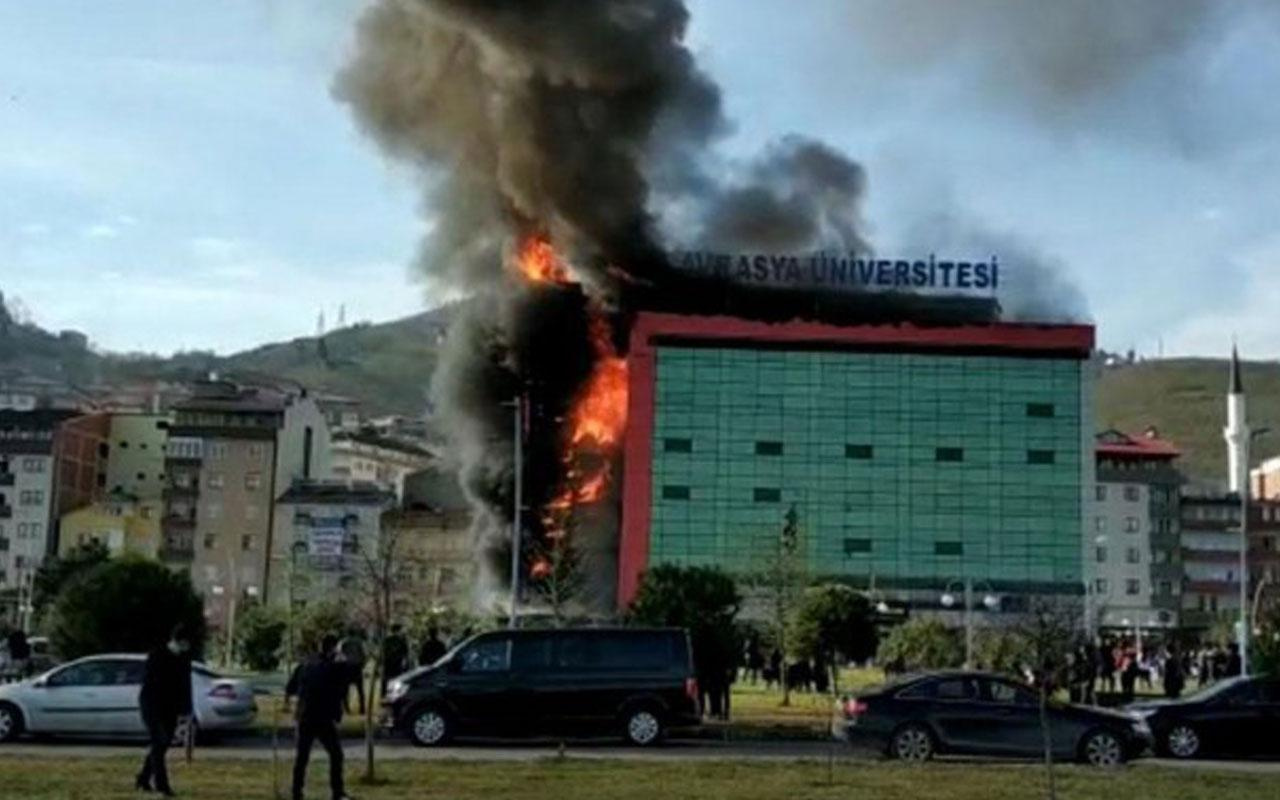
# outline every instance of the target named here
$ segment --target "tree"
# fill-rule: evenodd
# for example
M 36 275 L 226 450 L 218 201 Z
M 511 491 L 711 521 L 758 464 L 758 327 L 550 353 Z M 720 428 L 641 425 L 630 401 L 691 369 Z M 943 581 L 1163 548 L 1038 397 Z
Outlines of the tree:
M 192 588 L 189 576 L 174 571 L 155 561 L 130 556 L 103 562 L 78 575 L 62 588 L 51 610 L 49 629 L 53 647 L 67 659 L 100 652 L 143 652 L 164 642 L 177 624 L 184 624 L 192 634 L 193 652 L 198 656 L 202 651 L 206 634 L 202 600 Z
M 772 638 L 781 657 L 782 671 L 780 678 L 783 689 L 782 706 L 790 705 L 790 687 L 786 675 L 792 652 L 791 629 L 800 598 L 808 581 L 807 560 L 807 537 L 804 536 L 797 508 L 793 503 L 783 517 L 781 529 L 777 533 L 769 532 L 767 541 L 752 543 L 752 552 L 759 554 L 757 564 L 749 571 L 747 582 L 752 592 L 760 597 L 768 611 Z
M 974 644 L 974 651 L 976 666 L 983 669 L 1012 676 L 1023 677 L 1023 668 L 1028 664 L 1027 647 L 1016 630 L 994 627 L 982 629 L 976 633 Z
M 1082 611 L 1076 603 L 1063 600 L 1036 600 L 1030 611 L 1013 628 L 1031 667 L 1040 702 L 1040 719 L 1048 797 L 1052 800 L 1056 797 L 1056 782 L 1053 766 L 1051 729 L 1048 716 L 1048 702 L 1053 692 L 1067 681 L 1068 655 L 1076 651 L 1083 642 L 1080 623 Z
M 964 661 L 964 648 L 960 632 L 935 619 L 915 618 L 898 625 L 880 642 L 877 658 L 887 671 L 898 673 L 961 667 Z
M 1251 671 L 1280 677 L 1280 603 L 1273 602 L 1258 613 L 1258 625 L 1252 641 Z
M 263 672 L 275 670 L 281 662 L 283 640 L 287 625 L 284 611 L 280 608 L 255 602 L 247 605 L 241 612 L 237 624 L 235 648 L 243 664 L 253 670 Z
M 570 607 L 581 595 L 587 584 L 582 555 L 574 543 L 577 527 L 575 510 L 571 507 L 561 515 L 555 528 L 546 532 L 542 539 L 530 545 L 529 564 L 530 588 L 543 598 L 557 627 L 562 626 L 567 618 Z
M 64 556 L 55 556 L 46 560 L 35 573 L 32 588 L 32 603 L 37 614 L 43 614 L 53 604 L 62 588 L 77 576 L 110 559 L 110 554 L 105 545 L 95 540 L 87 543 L 78 545 Z
M 627 621 L 632 624 L 683 628 L 689 632 L 698 683 L 715 698 L 717 690 L 727 689 L 730 671 L 735 667 L 738 652 L 735 619 L 741 604 L 741 596 L 732 577 L 716 567 L 688 566 L 660 564 L 645 572 L 635 598 L 627 614 Z
M 797 611 L 794 627 L 795 650 L 804 657 L 816 659 L 831 673 L 833 690 L 839 691 L 839 661 L 863 661 L 876 652 L 877 636 L 871 606 L 866 597 L 848 586 L 837 584 L 828 584 L 811 588 L 804 593 Z

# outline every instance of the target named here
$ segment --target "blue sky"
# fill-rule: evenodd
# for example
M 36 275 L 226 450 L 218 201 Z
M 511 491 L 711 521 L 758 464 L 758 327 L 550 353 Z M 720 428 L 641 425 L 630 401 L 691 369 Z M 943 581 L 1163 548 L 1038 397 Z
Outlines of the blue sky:
M 1004 242 L 1048 265 L 1083 294 L 1104 346 L 1170 354 L 1222 354 L 1234 333 L 1251 357 L 1280 357 L 1280 186 L 1279 18 L 1268 0 L 1168 0 L 1159 18 L 1107 19 L 1088 13 L 1100 0 L 1082 0 L 1059 19 L 1016 18 L 1005 0 L 956 2 L 949 18 L 925 0 L 693 0 L 692 48 L 721 86 L 737 132 L 723 145 L 729 156 L 744 156 L 789 131 L 820 137 L 842 148 L 868 168 L 868 234 L 880 251 L 913 253 L 976 239 Z M 0 5 L 0 288 L 21 300 L 43 326 L 85 330 L 98 345 L 115 350 L 235 349 L 313 332 L 317 314 L 346 304 L 348 319 L 393 319 L 434 301 L 410 272 L 423 226 L 414 176 L 384 159 L 328 94 L 331 76 L 345 55 L 359 0 L 222 0 L 213 2 L 11 0 Z M 1100 32 L 1119 31 L 1112 50 L 1088 51 Z

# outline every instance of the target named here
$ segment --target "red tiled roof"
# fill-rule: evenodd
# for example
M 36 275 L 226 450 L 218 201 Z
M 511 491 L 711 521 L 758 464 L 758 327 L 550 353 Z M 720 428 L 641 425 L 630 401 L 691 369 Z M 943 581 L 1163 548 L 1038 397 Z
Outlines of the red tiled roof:
M 1101 455 L 1109 455 L 1160 458 L 1175 458 L 1181 455 L 1181 451 L 1171 442 L 1157 437 L 1144 435 L 1129 435 L 1116 430 L 1109 430 L 1097 436 L 1096 452 Z

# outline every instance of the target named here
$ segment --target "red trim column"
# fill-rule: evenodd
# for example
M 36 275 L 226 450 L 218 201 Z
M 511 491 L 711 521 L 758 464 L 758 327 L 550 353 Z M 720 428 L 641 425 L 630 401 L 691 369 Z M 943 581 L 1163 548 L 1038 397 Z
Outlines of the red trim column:
M 627 427 L 624 445 L 624 473 L 621 534 L 619 544 L 618 605 L 621 610 L 630 604 L 638 590 L 641 577 L 648 564 L 652 502 L 652 445 L 655 411 L 655 354 L 649 343 L 649 326 L 645 315 L 641 315 L 632 330 L 628 359 L 628 408 Z

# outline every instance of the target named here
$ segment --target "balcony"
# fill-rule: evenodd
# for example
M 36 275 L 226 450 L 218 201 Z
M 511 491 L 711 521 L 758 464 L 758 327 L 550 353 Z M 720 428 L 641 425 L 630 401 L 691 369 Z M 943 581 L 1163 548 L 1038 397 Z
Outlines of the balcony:
M 167 529 L 179 529 L 186 530 L 193 529 L 196 524 L 196 519 L 194 514 L 188 515 L 168 514 L 163 517 L 163 526 Z
M 159 550 L 159 559 L 166 562 L 190 562 L 194 557 L 194 545 L 190 542 L 167 544 L 162 546 Z
M 166 484 L 162 490 L 162 496 L 164 499 L 193 498 L 199 495 L 198 487 L 194 484 L 183 485 L 173 484 Z

